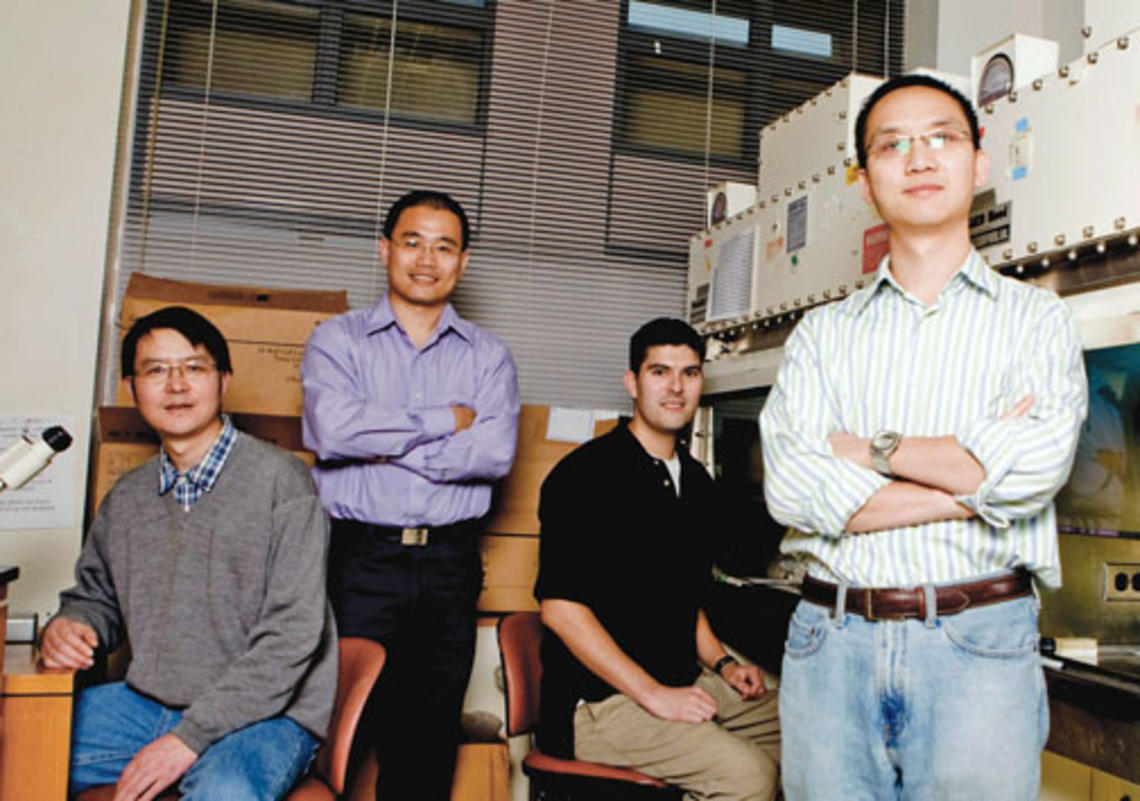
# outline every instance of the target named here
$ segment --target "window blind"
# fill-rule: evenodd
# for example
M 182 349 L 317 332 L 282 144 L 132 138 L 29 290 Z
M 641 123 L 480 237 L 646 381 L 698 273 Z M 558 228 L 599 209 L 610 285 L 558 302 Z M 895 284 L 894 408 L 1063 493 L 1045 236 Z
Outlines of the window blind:
M 435 188 L 449 192 L 467 208 L 474 230 L 470 266 L 453 300 L 461 314 L 499 334 L 515 353 L 524 402 L 626 409 L 621 380 L 629 334 L 647 318 L 664 314 L 683 316 L 688 237 L 703 226 L 706 187 L 721 180 L 756 181 L 756 139 L 761 125 L 854 70 L 895 73 L 901 65 L 902 0 L 644 2 L 607 0 L 150 0 L 146 9 L 117 282 L 120 294 L 132 270 L 182 280 L 295 288 L 346 289 L 353 308 L 374 303 L 387 286 L 375 248 L 386 207 L 410 188 Z M 103 378 L 104 398 L 113 397 L 114 364 Z

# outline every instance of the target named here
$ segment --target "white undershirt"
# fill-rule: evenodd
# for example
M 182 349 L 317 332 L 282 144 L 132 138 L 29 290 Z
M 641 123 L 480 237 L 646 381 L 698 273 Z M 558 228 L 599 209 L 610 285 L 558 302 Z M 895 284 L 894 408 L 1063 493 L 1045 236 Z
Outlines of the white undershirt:
M 681 464 L 678 456 L 675 452 L 672 458 L 663 461 L 672 479 L 677 496 L 680 497 L 681 487 L 680 481 L 681 475 Z

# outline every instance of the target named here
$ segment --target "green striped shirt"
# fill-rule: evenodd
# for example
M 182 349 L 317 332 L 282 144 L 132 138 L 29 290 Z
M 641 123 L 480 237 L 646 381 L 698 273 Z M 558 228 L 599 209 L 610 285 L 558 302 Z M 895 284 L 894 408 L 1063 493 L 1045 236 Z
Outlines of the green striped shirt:
M 1060 570 L 1053 498 L 1070 473 L 1080 425 L 1087 412 L 1087 388 L 1079 339 L 1068 307 L 1052 292 L 993 273 L 974 251 L 929 307 L 901 288 L 889 271 L 889 257 L 883 260 L 872 284 L 852 296 L 809 312 L 789 337 L 776 383 L 760 416 L 765 460 L 765 494 L 771 515 L 792 528 L 780 548 L 807 561 L 809 572 L 819 578 L 861 586 L 902 586 L 959 581 L 1014 567 L 1029 568 L 1046 586 L 1060 586 Z M 941 521 L 856 535 L 845 533 L 845 524 L 889 478 L 833 455 L 826 437 L 837 430 L 868 438 L 881 429 L 925 437 L 953 435 L 984 467 L 986 476 L 976 493 L 956 499 L 978 513 L 973 519 Z M 1000 416 L 1029 394 L 1036 399 L 1027 416 L 1003 421 Z

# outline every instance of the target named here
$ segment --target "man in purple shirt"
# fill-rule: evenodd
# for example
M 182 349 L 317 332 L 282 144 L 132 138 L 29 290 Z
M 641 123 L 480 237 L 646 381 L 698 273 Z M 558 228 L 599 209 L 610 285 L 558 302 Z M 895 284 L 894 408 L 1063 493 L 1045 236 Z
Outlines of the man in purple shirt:
M 368 728 L 380 762 L 376 798 L 445 801 L 450 793 L 461 708 L 474 654 L 475 604 L 483 580 L 477 542 L 490 502 L 493 483 L 508 472 L 515 452 L 519 407 L 515 366 L 508 348 L 493 335 L 460 317 L 448 301 L 468 263 L 469 223 L 461 206 L 445 193 L 415 190 L 399 199 L 388 212 L 378 252 L 387 270 L 388 291 L 374 307 L 352 311 L 321 324 L 309 339 L 301 370 L 304 393 L 304 442 L 319 458 L 313 474 L 332 523 L 328 588 L 341 636 L 369 636 L 387 647 L 388 660 L 370 706 Z

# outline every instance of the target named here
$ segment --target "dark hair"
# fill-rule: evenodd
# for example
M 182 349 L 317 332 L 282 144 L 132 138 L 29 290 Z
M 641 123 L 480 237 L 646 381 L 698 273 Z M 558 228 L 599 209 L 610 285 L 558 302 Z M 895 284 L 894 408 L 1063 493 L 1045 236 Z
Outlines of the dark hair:
M 173 306 L 163 308 L 137 319 L 124 337 L 121 348 L 121 373 L 123 378 L 134 377 L 136 351 L 139 340 L 145 335 L 156 329 L 173 329 L 186 338 L 192 346 L 202 345 L 214 360 L 220 373 L 233 373 L 227 341 L 215 325 L 199 313 L 184 307 Z
M 957 90 L 939 79 L 923 74 L 908 74 L 895 77 L 879 85 L 865 101 L 857 117 L 855 127 L 855 141 L 859 166 L 865 169 L 867 161 L 867 154 L 865 138 L 867 121 L 870 113 L 874 106 L 887 95 L 897 90 L 914 86 L 929 88 L 946 94 L 959 104 L 969 124 L 974 148 L 980 148 L 979 124 L 975 110 L 969 100 Z
M 416 190 L 407 193 L 394 202 L 388 210 L 383 229 L 383 237 L 390 240 L 400 216 L 406 209 L 419 206 L 427 206 L 431 208 L 450 211 L 458 217 L 461 227 L 461 251 L 467 251 L 470 238 L 470 225 L 466 214 L 461 205 L 449 195 L 442 192 L 430 190 Z
M 691 348 L 703 363 L 706 350 L 705 343 L 699 334 L 687 323 L 680 319 L 663 317 L 651 320 L 640 327 L 630 339 L 629 352 L 629 362 L 630 370 L 637 373 L 645 360 L 649 349 L 658 345 L 682 345 Z

